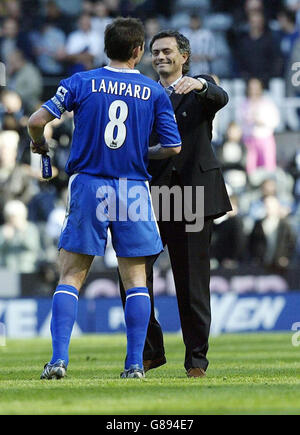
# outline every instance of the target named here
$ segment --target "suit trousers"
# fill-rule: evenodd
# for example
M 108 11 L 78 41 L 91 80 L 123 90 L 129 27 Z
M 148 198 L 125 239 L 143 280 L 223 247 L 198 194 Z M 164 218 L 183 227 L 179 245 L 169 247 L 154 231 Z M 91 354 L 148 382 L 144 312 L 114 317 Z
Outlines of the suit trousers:
M 200 367 L 206 370 L 208 365 L 207 353 L 211 319 L 210 294 L 210 249 L 213 220 L 209 218 L 205 219 L 203 229 L 197 232 L 186 232 L 186 220 L 176 221 L 174 217 L 174 211 L 171 206 L 171 215 L 169 221 L 158 221 L 161 236 L 164 246 L 167 246 L 172 270 L 174 278 L 180 319 L 184 344 L 186 348 L 184 366 L 187 371 L 192 367 Z M 147 284 L 151 301 L 151 314 L 144 351 L 144 360 L 149 360 L 159 358 L 165 355 L 163 333 L 160 325 L 155 317 L 153 289 L 153 266 L 158 256 L 147 257 Z M 179 185 L 181 180 L 175 171 L 172 177 L 171 185 Z M 125 306 L 125 293 L 121 281 L 120 286 L 122 301 Z

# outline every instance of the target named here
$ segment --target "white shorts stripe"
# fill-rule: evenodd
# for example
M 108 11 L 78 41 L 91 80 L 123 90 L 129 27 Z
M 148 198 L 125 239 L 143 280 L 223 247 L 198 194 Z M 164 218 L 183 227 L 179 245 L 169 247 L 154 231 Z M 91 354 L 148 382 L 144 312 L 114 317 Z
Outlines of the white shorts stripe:
M 71 198 L 71 188 L 72 184 L 75 179 L 79 174 L 80 173 L 75 173 L 77 174 L 74 174 L 70 177 L 68 185 L 68 197 L 67 202 L 66 213 L 61 232 L 63 232 L 66 227 L 68 220 L 70 208 Z
M 67 291 L 59 290 L 60 291 L 56 291 L 53 296 L 57 295 L 55 294 L 63 293 L 68 294 L 74 296 L 78 301 L 78 296 L 75 294 L 71 292 Z
M 161 238 L 160 233 L 160 232 L 159 228 L 155 214 L 153 205 L 151 193 L 149 183 L 148 181 L 145 181 L 145 184 L 148 191 L 150 203 L 151 206 L 152 218 L 154 220 L 156 227 L 158 233 Z
M 149 294 L 143 293 L 136 293 L 134 294 L 129 295 L 125 298 L 127 299 L 134 296 L 145 296 L 150 298 Z

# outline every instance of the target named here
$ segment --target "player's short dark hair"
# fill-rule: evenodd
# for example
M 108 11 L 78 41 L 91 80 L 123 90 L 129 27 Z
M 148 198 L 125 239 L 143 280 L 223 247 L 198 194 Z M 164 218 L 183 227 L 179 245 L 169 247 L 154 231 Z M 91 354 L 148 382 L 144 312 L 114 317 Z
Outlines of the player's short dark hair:
M 188 57 L 184 65 L 182 70 L 183 74 L 187 74 L 190 68 L 190 63 L 191 49 L 189 40 L 182 34 L 177 31 L 173 30 L 166 30 L 158 33 L 153 37 L 150 43 L 150 50 L 152 53 L 152 47 L 155 41 L 161 39 L 170 37 L 176 39 L 177 44 L 179 52 L 182 54 L 187 53 Z
M 139 19 L 131 18 L 125 18 L 119 17 L 106 27 L 104 40 L 105 44 L 105 51 L 109 59 L 123 61 L 128 61 L 132 57 L 132 53 L 135 48 L 143 46 L 145 39 L 145 33 L 143 24 Z

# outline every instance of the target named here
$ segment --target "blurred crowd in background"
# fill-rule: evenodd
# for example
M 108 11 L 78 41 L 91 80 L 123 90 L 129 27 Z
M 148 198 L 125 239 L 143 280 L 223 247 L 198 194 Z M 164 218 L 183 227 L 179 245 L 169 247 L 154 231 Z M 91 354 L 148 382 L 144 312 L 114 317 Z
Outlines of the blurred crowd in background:
M 104 30 L 114 17 L 131 15 L 143 19 L 146 31 L 146 45 L 145 56 L 138 67 L 142 73 L 157 79 L 151 65 L 149 42 L 154 34 L 165 28 L 177 29 L 189 38 L 192 50 L 190 75 L 205 73 L 212 74 L 221 85 L 236 80 L 244 80 L 245 91 L 235 114 L 230 118 L 225 130 L 214 142 L 215 151 L 221 162 L 234 211 L 216 221 L 212 246 L 212 266 L 236 269 L 242 264 L 249 264 L 280 273 L 300 262 L 300 153 L 296 151 L 284 165 L 279 159 L 276 131 L 281 121 L 281 113 L 270 91 L 270 81 L 280 78 L 284 86 L 284 98 L 300 99 L 299 84 L 291 84 L 291 76 L 295 62 L 300 61 L 300 0 L 103 0 L 99 1 L 71 0 L 0 0 L 0 60 L 6 69 L 6 86 L 1 86 L 0 103 L 0 266 L 23 273 L 42 272 L 47 273 L 56 262 L 57 242 L 65 215 L 68 179 L 64 171 L 72 137 L 73 125 L 73 113 L 67 113 L 47 126 L 46 136 L 50 146 L 54 177 L 49 184 L 40 180 L 40 157 L 30 154 L 26 123 L 29 115 L 54 94 L 60 79 L 76 72 L 107 65 L 103 40 Z M 93 267 L 96 272 L 116 267 L 116 258 L 109 242 L 106 256 L 96 261 Z M 166 253 L 159 260 L 161 267 L 167 266 Z M 222 118 L 225 108 L 218 116 Z M 290 128 L 283 125 L 284 132 Z

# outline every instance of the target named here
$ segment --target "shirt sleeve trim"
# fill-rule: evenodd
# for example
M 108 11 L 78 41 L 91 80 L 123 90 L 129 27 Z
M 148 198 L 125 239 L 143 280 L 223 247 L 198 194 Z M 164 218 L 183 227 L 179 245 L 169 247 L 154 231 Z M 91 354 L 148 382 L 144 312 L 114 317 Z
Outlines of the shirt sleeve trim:
M 181 141 L 180 143 L 174 144 L 161 144 L 162 147 L 178 147 L 182 145 Z
M 56 113 L 45 104 L 44 105 L 43 103 L 42 108 L 44 108 L 49 111 L 52 115 L 59 119 L 61 119 L 61 115 L 59 115 Z

